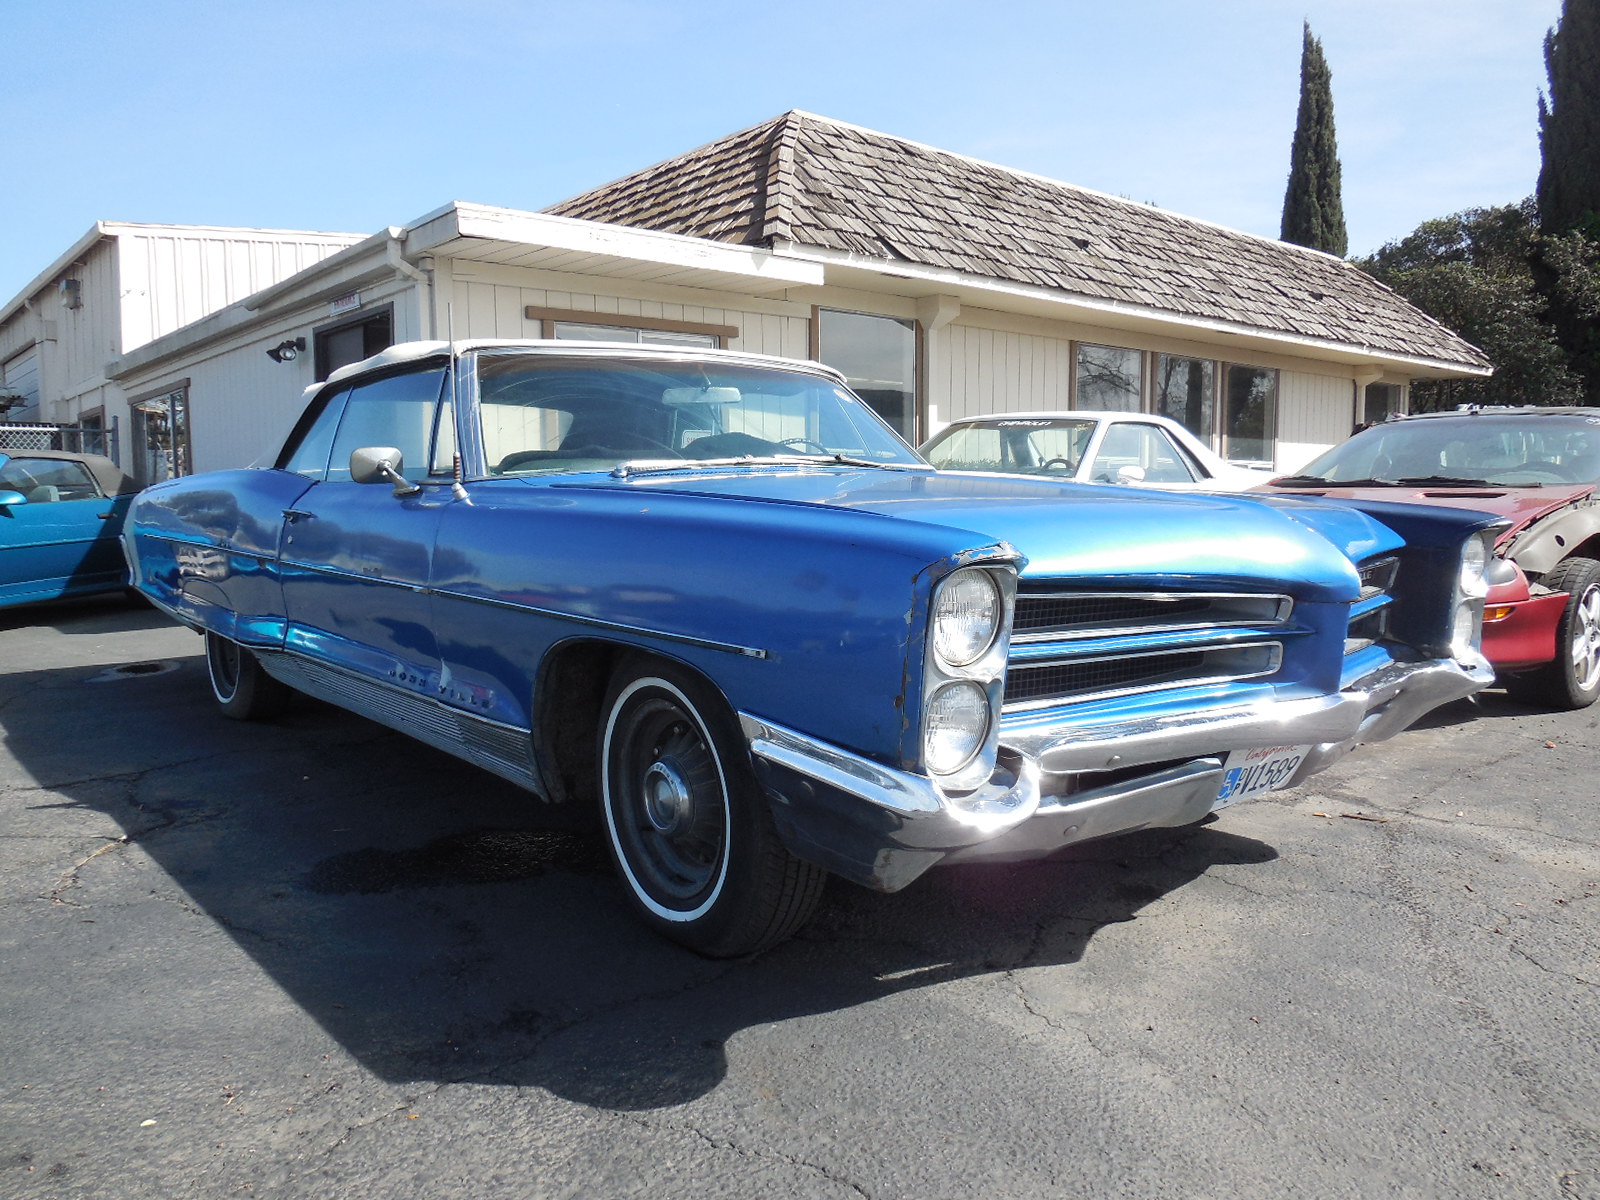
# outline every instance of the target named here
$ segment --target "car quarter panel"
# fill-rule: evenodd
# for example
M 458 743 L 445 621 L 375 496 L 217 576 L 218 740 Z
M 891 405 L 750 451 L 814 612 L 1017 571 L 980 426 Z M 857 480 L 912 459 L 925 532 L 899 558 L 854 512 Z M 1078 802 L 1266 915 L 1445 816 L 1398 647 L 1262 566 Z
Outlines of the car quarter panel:
M 286 513 L 312 484 L 300 475 L 274 470 L 234 470 L 169 481 L 141 492 L 125 531 L 125 546 L 139 586 L 152 601 L 193 627 L 207 629 L 249 646 L 280 647 L 286 632 L 278 554 Z

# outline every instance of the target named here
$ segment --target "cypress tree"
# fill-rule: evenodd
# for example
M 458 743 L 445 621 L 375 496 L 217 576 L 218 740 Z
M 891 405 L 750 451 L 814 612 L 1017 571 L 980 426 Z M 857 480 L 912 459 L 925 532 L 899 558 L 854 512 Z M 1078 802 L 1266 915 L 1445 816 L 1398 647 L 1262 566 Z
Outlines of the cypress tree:
M 1282 240 L 1343 256 L 1347 252 L 1348 242 L 1341 197 L 1341 170 L 1337 152 L 1330 73 L 1319 40 L 1312 35 L 1307 21 L 1304 28 L 1300 98 L 1280 235 Z
M 1539 97 L 1539 123 L 1542 160 L 1537 189 L 1541 231 L 1547 235 L 1559 235 L 1574 231 L 1600 236 L 1600 127 L 1600 3 L 1595 0 L 1564 0 L 1558 25 L 1547 33 L 1543 48 L 1550 90 Z
M 1582 379 L 1587 404 L 1600 404 L 1600 256 L 1600 0 L 1564 0 L 1558 24 L 1547 33 L 1544 46 L 1549 90 L 1538 99 L 1541 165 L 1536 194 L 1541 237 L 1530 257 L 1534 281 L 1545 302 L 1545 315 L 1571 365 Z

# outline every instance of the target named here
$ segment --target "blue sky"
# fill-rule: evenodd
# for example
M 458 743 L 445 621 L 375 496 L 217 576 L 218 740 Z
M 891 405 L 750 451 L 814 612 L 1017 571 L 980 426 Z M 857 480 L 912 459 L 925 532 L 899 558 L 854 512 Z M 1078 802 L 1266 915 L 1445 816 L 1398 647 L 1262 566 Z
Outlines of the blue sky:
M 519 0 L 280 0 L 272 5 L 111 0 L 0 0 L 7 77 L 0 101 L 0 303 L 17 292 L 98 219 L 374 232 L 456 199 L 532 210 L 795 107 L 1269 236 L 1277 235 L 1296 107 L 1302 19 L 1320 36 L 1331 67 L 1351 252 L 1369 252 L 1433 216 L 1517 200 L 1532 191 L 1538 171 L 1537 96 L 1545 82 L 1541 39 L 1559 15 L 1560 0 L 1090 0 L 890 3 L 862 0 L 753 5 L 746 0 L 523 2 Z

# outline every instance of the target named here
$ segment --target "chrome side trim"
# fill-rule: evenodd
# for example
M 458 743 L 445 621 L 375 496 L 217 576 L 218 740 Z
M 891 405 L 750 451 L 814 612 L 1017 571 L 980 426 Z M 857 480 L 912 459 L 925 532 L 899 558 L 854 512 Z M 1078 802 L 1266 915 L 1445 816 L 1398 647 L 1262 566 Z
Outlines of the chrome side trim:
M 446 589 L 428 588 L 428 593 L 438 596 L 522 612 L 594 628 L 599 628 L 646 638 L 697 647 L 759 659 L 767 659 L 770 652 L 766 649 L 633 625 L 509 601 Z
M 190 541 L 186 539 L 149 535 L 177 546 L 198 546 L 222 550 L 231 555 L 333 577 L 354 580 L 368 585 L 380 584 L 420 594 L 437 596 L 523 612 L 593 628 L 598 628 L 671 643 L 687 645 L 758 659 L 767 659 L 770 652 L 766 649 L 633 625 L 452 590 L 410 583 L 309 563 L 232 549 L 226 545 Z
M 258 661 L 272 677 L 299 690 L 410 736 L 543 795 L 529 731 L 484 718 L 346 670 L 288 653 L 255 649 Z

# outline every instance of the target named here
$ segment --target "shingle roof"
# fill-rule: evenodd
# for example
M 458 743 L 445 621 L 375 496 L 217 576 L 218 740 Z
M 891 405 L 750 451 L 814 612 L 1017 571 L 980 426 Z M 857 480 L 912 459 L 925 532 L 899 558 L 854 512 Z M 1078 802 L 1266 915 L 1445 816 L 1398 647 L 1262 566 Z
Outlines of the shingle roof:
M 756 246 L 771 246 L 774 239 L 877 259 L 910 263 L 1053 290 L 1095 301 L 1135 305 L 1204 321 L 1214 321 L 1473 368 L 1490 366 L 1482 352 L 1349 263 L 1308 250 L 795 110 L 557 204 L 548 213 Z

